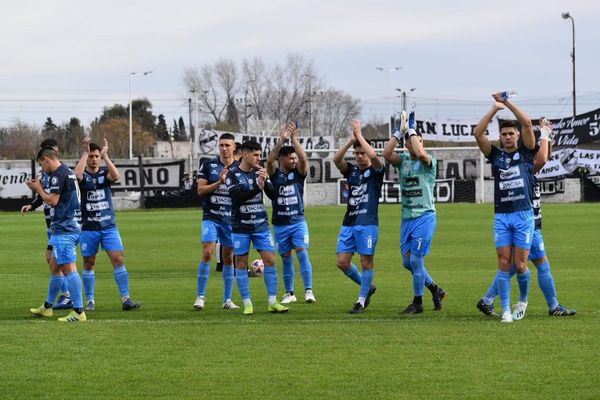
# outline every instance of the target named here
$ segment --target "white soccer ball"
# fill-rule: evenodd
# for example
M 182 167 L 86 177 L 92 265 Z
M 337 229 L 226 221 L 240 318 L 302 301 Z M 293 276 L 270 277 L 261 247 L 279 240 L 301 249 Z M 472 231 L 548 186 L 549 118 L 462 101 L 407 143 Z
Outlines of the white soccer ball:
M 261 276 L 263 272 L 264 268 L 264 264 L 262 259 L 255 259 L 251 264 L 249 269 L 250 271 L 249 272 L 251 276 Z

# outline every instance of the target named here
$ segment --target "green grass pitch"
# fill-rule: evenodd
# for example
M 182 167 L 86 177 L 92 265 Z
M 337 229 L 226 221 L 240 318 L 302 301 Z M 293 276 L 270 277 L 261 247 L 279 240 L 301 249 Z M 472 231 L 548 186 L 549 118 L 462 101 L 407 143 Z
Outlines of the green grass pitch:
M 526 319 L 506 325 L 482 315 L 474 307 L 495 275 L 496 263 L 492 231 L 493 205 L 458 204 L 438 206 L 438 227 L 426 265 L 434 278 L 449 294 L 442 311 L 434 312 L 428 291 L 425 297 L 426 312 L 409 318 L 399 313 L 412 299 L 411 275 L 400 265 L 399 242 L 400 206 L 380 205 L 380 236 L 375 259 L 375 281 L 379 289 L 365 315 L 348 315 L 359 289 L 334 266 L 336 241 L 344 207 L 308 208 L 316 304 L 295 303 L 287 315 L 267 314 L 263 279 L 250 279 L 256 314 L 248 318 L 239 311 L 222 310 L 222 278 L 211 268 L 206 311 L 198 312 L 191 307 L 195 298 L 201 216 L 200 209 L 121 212 L 116 216 L 126 249 L 126 264 L 130 274 L 132 296 L 144 304 L 138 312 L 121 312 L 117 288 L 106 256 L 99 254 L 96 291 L 97 309 L 85 324 L 64 324 L 31 318 L 28 309 L 41 304 L 47 292 L 48 268 L 44 260 L 45 234 L 42 214 L 0 213 L 0 399 L 58 398 L 322 399 L 375 398 L 406 399 L 600 399 L 600 323 L 599 204 L 545 204 L 543 231 L 560 302 L 577 310 L 577 316 L 566 318 L 549 317 L 532 265 L 532 287 Z M 301 281 L 296 264 L 296 289 L 301 292 Z M 517 286 L 513 281 L 512 301 L 516 302 Z M 241 304 L 236 286 L 233 300 Z M 279 258 L 280 297 L 283 293 Z

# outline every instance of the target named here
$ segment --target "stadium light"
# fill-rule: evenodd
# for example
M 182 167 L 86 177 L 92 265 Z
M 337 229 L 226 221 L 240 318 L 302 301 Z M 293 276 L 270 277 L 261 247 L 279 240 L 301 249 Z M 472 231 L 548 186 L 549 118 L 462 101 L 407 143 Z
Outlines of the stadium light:
M 386 72 L 387 80 L 388 102 L 388 111 L 387 115 L 388 125 L 388 137 L 392 138 L 391 137 L 392 128 L 391 127 L 391 102 L 392 94 L 391 96 L 390 77 L 390 73 L 400 70 L 403 67 L 399 66 L 395 66 L 390 68 L 380 67 L 379 66 L 375 69 L 382 72 Z
M 139 73 L 133 71 L 129 75 L 129 159 L 133 159 L 133 152 L 132 148 L 133 144 L 132 123 L 132 109 L 131 88 L 131 84 L 132 78 L 140 76 L 146 76 L 154 72 L 152 71 L 147 71 Z
M 576 87 L 575 70 L 576 72 L 575 65 L 575 29 L 574 20 L 572 16 L 571 16 L 569 12 L 563 12 L 561 15 L 563 19 L 570 19 L 572 24 L 572 50 L 571 54 L 572 62 L 572 89 L 573 111 L 573 117 L 577 116 L 576 115 Z

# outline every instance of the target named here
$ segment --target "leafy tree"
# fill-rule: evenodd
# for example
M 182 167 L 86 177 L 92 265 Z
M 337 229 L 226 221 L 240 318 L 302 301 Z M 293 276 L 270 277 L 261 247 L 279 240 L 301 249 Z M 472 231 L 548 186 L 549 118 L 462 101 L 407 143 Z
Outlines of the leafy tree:
M 163 114 L 159 114 L 158 117 L 158 121 L 156 127 L 156 135 L 157 139 L 162 140 L 168 140 L 169 138 L 169 134 L 166 122 L 165 117 Z

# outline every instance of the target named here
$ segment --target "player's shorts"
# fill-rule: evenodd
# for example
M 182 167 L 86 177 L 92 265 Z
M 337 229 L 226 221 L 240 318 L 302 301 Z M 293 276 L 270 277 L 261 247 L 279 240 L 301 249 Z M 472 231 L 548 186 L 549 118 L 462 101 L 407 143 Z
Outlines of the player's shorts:
M 52 255 L 56 260 L 57 264 L 60 265 L 75 263 L 77 258 L 76 247 L 79 242 L 80 237 L 80 233 L 73 233 L 69 234 L 65 233 L 66 234 L 58 234 L 52 235 L 49 242 L 52 247 Z
M 250 249 L 250 243 L 252 243 L 256 251 L 266 251 L 274 253 L 275 251 L 273 240 L 270 230 L 248 233 L 232 233 L 231 239 L 233 242 L 234 256 L 242 256 L 248 254 Z
M 409 253 L 419 256 L 425 256 L 429 254 L 431 244 L 436 228 L 436 212 L 429 212 L 415 218 L 403 219 L 401 225 L 401 231 L 400 244 L 402 255 Z
M 51 237 L 51 233 L 49 229 L 47 229 L 47 233 L 48 241 L 49 242 Z M 47 250 L 51 251 L 53 250 L 53 246 L 49 244 L 47 246 Z
M 534 232 L 533 239 L 528 257 L 529 260 L 535 260 L 544 258 L 546 256 L 545 247 L 541 230 L 535 228 Z
M 275 240 L 279 254 L 284 254 L 296 248 L 300 248 L 309 249 L 309 233 L 306 221 L 302 221 L 289 225 L 274 225 L 273 228 Z
M 123 246 L 118 229 L 115 227 L 107 229 L 95 231 L 91 230 L 83 230 L 81 234 L 81 248 L 82 256 L 85 257 L 95 256 L 98 252 L 99 245 L 101 244 L 103 251 L 123 251 Z
M 508 246 L 515 246 L 527 250 L 531 248 L 535 226 L 533 210 L 528 210 L 509 213 L 495 213 L 494 234 L 496 248 Z
M 215 243 L 218 241 L 223 245 L 231 248 L 233 247 L 232 238 L 232 228 L 230 224 L 222 223 L 218 223 L 214 221 L 210 220 L 203 220 L 202 225 L 202 243 Z
M 378 225 L 356 225 L 354 226 L 342 226 L 338 238 L 337 249 L 337 253 L 354 253 L 356 252 L 361 255 L 374 255 L 378 238 Z

